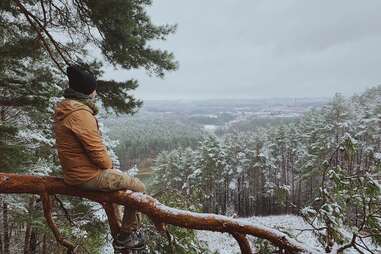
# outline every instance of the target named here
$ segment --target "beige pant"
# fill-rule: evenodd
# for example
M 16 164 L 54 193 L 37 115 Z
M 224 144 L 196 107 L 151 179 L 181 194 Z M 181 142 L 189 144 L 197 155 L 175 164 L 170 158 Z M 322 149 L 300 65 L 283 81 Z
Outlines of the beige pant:
M 102 170 L 99 176 L 91 180 L 80 185 L 80 188 L 87 190 L 105 191 L 106 192 L 121 190 L 130 190 L 138 192 L 144 192 L 145 188 L 144 184 L 140 180 L 125 173 L 119 170 L 113 169 L 108 169 L 106 170 Z M 121 231 L 126 232 L 137 229 L 138 225 L 137 215 L 136 211 L 132 209 L 125 206 L 124 211 L 123 218 L 120 218 L 122 224 Z M 117 214 L 118 217 L 121 217 L 120 214 Z

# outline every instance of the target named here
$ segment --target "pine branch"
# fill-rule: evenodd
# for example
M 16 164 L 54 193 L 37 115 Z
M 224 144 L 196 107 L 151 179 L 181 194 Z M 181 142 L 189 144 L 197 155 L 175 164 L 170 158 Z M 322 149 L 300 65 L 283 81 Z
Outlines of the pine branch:
M 46 220 L 48 225 L 52 231 L 56 239 L 59 243 L 67 248 L 69 254 L 74 253 L 76 247 L 74 244 L 67 240 L 63 238 L 53 220 L 51 212 L 52 208 L 51 200 L 49 195 L 47 192 L 43 192 L 40 194 L 43 205 L 44 216 Z
M 114 203 L 131 207 L 143 213 L 153 220 L 157 223 L 163 223 L 191 229 L 205 230 L 230 233 L 236 238 L 240 245 L 242 253 L 248 253 L 248 244 L 242 235 L 250 235 L 268 240 L 274 245 L 290 253 L 316 253 L 300 243 L 290 238 L 285 234 L 270 228 L 256 225 L 246 222 L 220 215 L 198 213 L 186 211 L 168 207 L 162 204 L 153 198 L 147 195 L 130 191 L 120 191 L 107 193 L 101 192 L 82 191 L 77 188 L 64 184 L 63 179 L 56 177 L 45 177 L 4 173 L 0 173 L 0 193 L 22 193 L 37 194 L 41 195 L 44 206 L 44 213 L 49 225 L 59 242 L 72 249 L 74 246 L 62 238 L 59 233 L 51 218 L 51 208 L 49 195 L 59 194 L 85 198 L 97 202 L 101 204 Z
M 12 98 L 4 97 L 0 97 L 0 106 L 5 107 L 20 107 L 33 105 L 35 102 L 32 96 L 23 96 L 22 97 Z
M 43 25 L 39 22 L 38 18 L 31 13 L 26 8 L 20 1 L 16 0 L 16 3 L 22 13 L 23 13 L 27 20 L 38 35 L 39 38 L 42 42 L 50 57 L 60 71 L 64 74 L 66 74 L 66 73 L 61 66 L 57 60 L 56 60 L 52 51 L 50 48 L 48 43 L 43 35 L 43 33 L 48 37 L 59 54 L 64 62 L 68 65 L 69 63 L 63 55 L 60 48 L 55 40 L 47 30 L 44 25 Z

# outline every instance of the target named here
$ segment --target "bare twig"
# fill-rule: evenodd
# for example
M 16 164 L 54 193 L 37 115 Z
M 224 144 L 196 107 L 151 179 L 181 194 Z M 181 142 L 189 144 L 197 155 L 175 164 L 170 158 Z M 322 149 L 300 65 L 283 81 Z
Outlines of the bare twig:
M 58 195 L 54 195 L 55 200 L 57 201 L 60 206 L 60 207 L 64 212 L 66 218 L 72 226 L 75 226 L 75 224 L 72 220 L 68 211 L 65 207 L 63 203 L 57 196 Z
M 40 29 L 38 28 L 31 18 L 30 14 L 27 10 L 20 2 L 21 1 L 16 0 L 16 3 L 19 8 L 26 18 L 34 30 L 37 32 L 38 36 L 42 42 L 50 57 L 57 67 L 62 73 L 66 74 L 66 73 L 55 58 L 52 51 L 51 50 Z
M 26 8 L 19 0 L 16 0 L 17 6 L 18 6 L 33 28 L 38 34 L 40 39 L 43 43 L 50 56 L 57 66 L 61 71 L 61 72 L 65 73 L 62 68 L 54 57 L 48 44 L 43 35 L 41 31 L 45 32 L 44 33 L 49 39 L 58 53 L 61 57 L 64 62 L 68 65 L 70 64 L 69 62 L 63 54 L 62 52 L 62 48 L 60 47 L 58 42 L 57 42 L 46 28 L 46 24 L 41 24 L 38 18 L 29 11 Z M 44 10 L 44 15 L 46 15 L 46 13 Z M 64 53 L 68 54 L 67 52 Z

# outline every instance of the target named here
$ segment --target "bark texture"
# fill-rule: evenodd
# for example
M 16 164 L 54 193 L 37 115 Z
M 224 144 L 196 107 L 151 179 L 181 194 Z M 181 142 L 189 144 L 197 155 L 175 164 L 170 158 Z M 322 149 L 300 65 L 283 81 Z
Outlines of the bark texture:
M 106 195 L 101 192 L 81 191 L 64 183 L 62 178 L 45 176 L 37 176 L 0 173 L 0 193 L 22 193 L 37 194 L 41 196 L 44 203 L 44 213 L 48 223 L 58 240 L 60 242 L 69 249 L 73 250 L 73 245 L 62 238 L 54 224 L 51 218 L 50 209 L 51 211 L 50 196 L 56 194 L 73 196 L 88 199 L 99 203 L 105 207 L 110 212 L 109 203 L 116 203 L 122 205 L 127 205 L 147 215 L 156 225 L 165 224 L 170 224 L 181 227 L 192 229 L 204 230 L 230 233 L 236 238 L 241 248 L 242 253 L 252 253 L 245 235 L 250 235 L 268 240 L 274 245 L 281 248 L 288 253 L 314 253 L 298 242 L 290 238 L 285 234 L 270 228 L 256 225 L 221 215 L 196 213 L 168 207 L 162 204 L 155 199 L 145 194 L 129 191 L 125 191 L 111 192 Z M 115 229 L 117 223 L 113 222 L 110 228 Z M 112 221 L 114 219 L 108 218 Z

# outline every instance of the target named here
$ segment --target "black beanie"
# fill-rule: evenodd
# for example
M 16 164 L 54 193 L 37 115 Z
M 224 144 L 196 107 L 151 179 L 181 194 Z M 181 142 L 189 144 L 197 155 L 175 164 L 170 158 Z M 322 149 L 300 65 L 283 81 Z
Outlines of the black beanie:
M 67 69 L 67 73 L 69 81 L 69 87 L 76 91 L 87 95 L 91 94 L 95 89 L 96 91 L 96 80 L 94 76 L 88 72 L 86 72 L 82 70 L 77 66 L 69 66 Z

